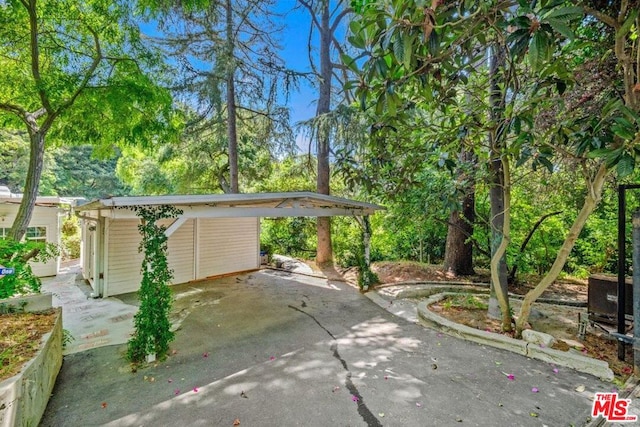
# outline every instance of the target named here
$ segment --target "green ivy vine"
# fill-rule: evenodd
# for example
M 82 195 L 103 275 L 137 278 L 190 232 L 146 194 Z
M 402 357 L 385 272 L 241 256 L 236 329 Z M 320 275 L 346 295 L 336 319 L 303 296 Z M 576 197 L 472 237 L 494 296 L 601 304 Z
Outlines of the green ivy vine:
M 183 212 L 172 206 L 163 205 L 159 206 L 140 206 L 132 208 L 142 220 L 138 228 L 142 238 L 139 248 L 139 252 L 144 252 L 144 258 L 141 268 L 142 280 L 138 295 L 140 303 L 140 308 L 134 319 L 135 332 L 128 343 L 127 358 L 134 363 L 139 363 L 144 361 L 147 355 L 154 353 L 159 360 L 165 359 L 169 349 L 169 344 L 174 338 L 169 317 L 172 304 L 172 294 L 169 284 L 173 277 L 173 273 L 169 268 L 167 258 L 167 244 L 166 227 L 158 224 L 159 220 L 178 217 Z

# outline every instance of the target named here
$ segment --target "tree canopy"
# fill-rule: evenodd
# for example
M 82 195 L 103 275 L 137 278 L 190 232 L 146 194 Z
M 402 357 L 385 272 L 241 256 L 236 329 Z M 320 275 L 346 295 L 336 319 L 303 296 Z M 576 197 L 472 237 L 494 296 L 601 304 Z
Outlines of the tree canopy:
M 112 2 L 93 0 L 79 4 L 64 0 L 0 0 L 0 152 L 6 160 L 0 182 L 26 194 L 12 236 L 21 238 L 37 193 L 75 195 L 198 193 L 247 190 L 264 191 L 307 190 L 368 199 L 385 204 L 389 209 L 372 220 L 372 259 L 407 259 L 444 263 L 451 274 L 464 274 L 483 267 L 491 271 L 493 291 L 490 308 L 501 317 L 504 329 L 513 328 L 506 284 L 528 273 L 537 273 L 539 286 L 526 297 L 514 328 L 518 334 L 525 327 L 531 304 L 561 274 L 585 275 L 612 269 L 616 260 L 612 232 L 615 222 L 614 185 L 637 181 L 640 155 L 639 1 L 631 0 L 617 2 L 544 0 L 446 1 L 404 0 L 296 1 L 312 25 L 304 43 L 311 59 L 310 73 L 290 71 L 277 37 L 281 25 L 292 24 L 275 15 L 276 3 L 250 0 Z M 359 239 L 358 225 L 340 221 L 290 219 L 264 222 L 263 244 L 303 256 L 316 252 L 317 261 L 329 261 L 334 250 L 339 264 L 358 265 L 351 242 Z M 315 118 L 297 125 L 306 131 L 296 139 L 286 103 L 296 77 L 304 76 L 316 86 Z M 138 23 L 151 17 L 155 33 L 150 37 L 141 36 Z M 304 156 L 294 152 L 295 142 L 316 147 Z M 346 30 L 347 45 L 340 40 Z
M 99 0 L 83 2 L 36 0 L 15 0 L 1 3 L 0 9 L 0 66 L 3 71 L 0 77 L 0 125 L 6 129 L 23 129 L 30 139 L 28 172 L 23 188 L 24 196 L 10 235 L 18 241 L 23 235 L 29 222 L 40 184 L 46 147 L 58 143 L 87 143 L 108 147 L 124 144 L 152 145 L 157 138 L 168 136 L 163 132 L 176 126 L 169 93 L 152 80 L 150 70 L 159 64 L 157 56 L 143 45 L 129 2 L 116 2 Z

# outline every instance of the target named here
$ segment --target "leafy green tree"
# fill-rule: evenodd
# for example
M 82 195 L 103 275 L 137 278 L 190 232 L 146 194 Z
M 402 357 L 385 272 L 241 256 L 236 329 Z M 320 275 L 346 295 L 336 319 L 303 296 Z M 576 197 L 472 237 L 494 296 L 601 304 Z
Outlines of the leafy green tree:
M 133 143 L 149 143 L 150 139 L 175 124 L 171 115 L 171 99 L 167 92 L 158 87 L 145 72 L 158 60 L 141 42 L 129 2 L 98 0 L 84 2 L 35 0 L 9 0 L 0 4 L 0 93 L 0 123 L 3 128 L 24 130 L 29 138 L 29 162 L 23 198 L 10 234 L 14 240 L 20 240 L 26 231 L 40 187 L 46 145 L 58 141 L 83 141 L 94 144 Z
M 586 187 L 586 195 L 581 208 L 564 240 L 549 270 L 533 290 L 526 295 L 516 323 L 516 334 L 520 335 L 527 323 L 533 302 L 550 286 L 560 273 L 589 217 L 601 200 L 604 185 L 608 176 L 615 169 L 619 178 L 624 178 L 633 173 L 635 163 L 640 157 L 640 97 L 637 93 L 640 86 L 640 78 L 633 58 L 637 58 L 640 53 L 637 41 L 639 34 L 638 16 L 640 9 L 640 1 L 624 1 L 610 6 L 604 9 L 593 9 L 591 2 L 579 2 L 587 13 L 598 21 L 597 26 L 604 24 L 609 43 L 603 47 L 615 56 L 619 72 L 618 79 L 623 95 L 623 102 L 619 100 L 617 93 L 604 92 L 594 103 L 602 105 L 601 114 L 595 117 L 581 115 L 582 108 L 567 109 L 560 126 L 561 133 L 553 142 L 567 144 L 571 150 L 571 154 L 590 159 L 582 162 L 582 172 Z M 593 52 L 602 49 L 601 39 L 591 40 Z M 579 23 L 586 26 L 595 25 L 588 18 Z
M 113 157 L 104 159 L 98 158 L 94 147 L 89 145 L 81 145 L 79 146 L 62 146 L 51 150 L 55 163 L 53 170 L 55 181 L 54 187 L 57 195 L 65 197 L 83 197 L 90 200 L 103 197 L 128 195 L 129 189 L 116 175 L 116 167 L 119 156 L 119 149 Z
M 476 112 L 474 131 L 489 132 L 488 150 L 476 148 L 479 156 L 490 154 L 489 161 L 495 197 L 501 197 L 503 205 L 490 216 L 503 215 L 504 221 L 499 230 L 500 238 L 494 241 L 491 268 L 494 283 L 500 283 L 501 259 L 507 251 L 510 240 L 512 166 L 548 167 L 552 172 L 560 162 L 573 161 L 584 174 L 586 193 L 583 203 L 548 273 L 525 299 L 515 328 L 518 335 L 527 321 L 531 304 L 561 271 L 580 231 L 601 197 L 603 184 L 611 168 L 617 164 L 618 172 L 628 172 L 633 169 L 634 143 L 637 133 L 637 107 L 629 93 L 635 87 L 629 82 L 636 78 L 627 57 L 635 57 L 633 23 L 637 16 L 627 1 L 611 14 L 615 19 L 603 17 L 597 18 L 616 30 L 615 43 L 608 45 L 624 53 L 616 54 L 623 73 L 633 75 L 633 79 L 624 78 L 626 106 L 609 96 L 599 117 L 580 116 L 581 110 L 567 110 L 562 97 L 573 80 L 567 67 L 571 62 L 571 44 L 559 43 L 582 25 L 590 25 L 593 21 L 583 18 L 583 9 L 558 2 L 541 2 L 530 6 L 525 2 L 452 2 L 444 4 L 435 0 L 430 7 L 411 2 L 394 5 L 366 1 L 357 3 L 362 18 L 352 23 L 352 42 L 366 50 L 368 57 L 360 73 L 360 80 L 355 82 L 365 106 L 372 100 L 372 109 L 387 124 L 417 104 L 427 107 L 433 99 L 439 102 L 431 108 L 443 111 L 458 99 L 458 90 L 477 80 L 486 47 L 497 43 L 506 49 L 504 62 L 498 49 L 489 65 L 498 67 L 484 79 L 490 102 Z M 501 309 L 503 329 L 509 330 L 511 326 L 506 293 L 496 285 L 496 295 Z M 535 122 L 538 115 L 550 108 L 559 108 L 561 120 L 546 128 Z M 357 62 L 346 60 L 354 67 Z
M 131 194 L 140 195 L 149 195 L 172 194 L 177 192 L 171 174 L 167 172 L 157 158 L 147 150 L 137 147 L 126 147 L 123 151 L 123 155 L 118 160 L 116 168 L 116 174 L 125 184 L 131 188 Z
M 312 20 L 309 39 L 309 52 L 312 52 L 311 39 L 316 30 L 319 36 L 319 68 L 309 56 L 316 79 L 315 83 L 318 88 L 318 99 L 315 119 L 310 124 L 312 139 L 316 146 L 317 166 L 316 191 L 321 194 L 330 194 L 330 157 L 332 133 L 336 130 L 330 127 L 331 120 L 326 118 L 332 110 L 334 101 L 333 90 L 334 80 L 341 69 L 345 80 L 348 69 L 342 65 L 335 56 L 344 53 L 343 43 L 339 41 L 337 36 L 343 21 L 352 11 L 345 1 L 341 0 L 334 2 L 327 0 L 297 0 L 309 13 Z M 320 264 L 333 262 L 332 246 L 331 223 L 330 217 L 317 217 L 317 238 L 318 242 L 316 260 Z
M 193 167 L 190 172 L 211 175 L 210 179 L 193 177 L 201 181 L 217 181 L 222 191 L 236 193 L 240 190 L 239 168 L 243 166 L 248 168 L 243 174 L 251 175 L 255 169 L 241 158 L 249 144 L 274 151 L 283 147 L 289 149 L 293 146 L 294 140 L 289 125 L 289 111 L 281 105 L 283 94 L 287 95 L 294 80 L 294 74 L 288 70 L 277 54 L 278 47 L 275 40 L 280 28 L 272 11 L 275 2 L 251 0 L 215 0 L 200 3 L 186 2 L 159 6 L 160 30 L 164 33 L 158 41 L 177 62 L 177 75 L 173 87 L 188 113 L 189 119 L 183 142 L 191 147 L 200 147 L 208 156 L 209 167 Z
M 48 243 L 29 241 L 16 242 L 14 239 L 8 239 L 0 239 L 0 264 L 4 267 L 14 269 L 14 274 L 4 276 L 0 282 L 0 299 L 9 298 L 13 296 L 34 293 L 40 292 L 41 281 L 32 271 L 29 260 L 45 262 L 51 260 L 60 253 L 56 245 Z
M 10 131 L 0 130 L 0 158 L 2 158 L 3 166 L 0 170 L 0 185 L 6 186 L 14 193 L 21 193 L 26 179 L 29 162 L 29 144 L 28 135 L 23 131 Z M 43 171 L 41 177 L 40 194 L 45 195 L 56 195 L 54 188 L 54 184 L 56 179 L 52 169 L 55 169 L 55 159 L 51 152 L 45 152 L 43 162 Z
M 116 175 L 116 163 L 119 156 L 119 149 L 111 158 L 98 158 L 94 147 L 89 145 L 69 146 L 51 147 L 45 151 L 39 194 L 44 195 L 75 197 L 84 197 L 88 199 L 92 199 L 110 195 L 125 195 L 129 190 L 119 179 Z M 0 185 L 7 185 L 13 193 L 20 193 L 27 176 L 29 153 L 29 145 L 28 138 L 19 132 L 15 133 L 0 131 L 0 155 L 4 160 L 5 167 L 0 173 Z
M 315 219 L 306 217 L 295 217 L 293 218 L 262 218 L 261 223 L 261 246 L 263 250 L 267 250 L 270 254 L 278 253 L 296 257 L 309 258 L 315 251 L 315 241 L 314 237 Z M 282 159 L 271 162 L 269 166 L 269 175 L 252 186 L 250 191 L 261 192 L 313 191 L 313 172 L 315 168 L 314 159 L 306 156 L 298 155 L 288 155 Z

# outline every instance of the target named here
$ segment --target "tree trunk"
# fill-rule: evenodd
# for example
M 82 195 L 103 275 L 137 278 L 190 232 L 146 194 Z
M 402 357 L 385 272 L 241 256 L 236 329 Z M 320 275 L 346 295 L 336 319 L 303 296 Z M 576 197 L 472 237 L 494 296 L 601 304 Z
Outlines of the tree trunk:
M 505 207 L 505 185 L 506 185 L 502 159 L 504 145 L 503 124 L 504 112 L 500 82 L 500 71 L 503 67 L 505 59 L 504 49 L 497 43 L 492 47 L 489 73 L 490 81 L 490 90 L 489 99 L 492 128 L 489 134 L 489 140 L 491 149 L 489 162 L 490 183 L 491 235 L 491 244 L 492 264 L 500 244 L 504 241 Z M 505 250 L 496 262 L 496 270 L 492 269 L 490 295 L 488 315 L 497 319 L 506 314 L 500 311 L 499 291 L 502 295 L 508 295 L 507 268 Z M 498 286 L 500 290 L 496 290 Z
M 531 290 L 525 295 L 516 323 L 516 337 L 520 337 L 528 321 L 532 305 L 540 296 L 555 280 L 563 268 L 574 245 L 588 218 L 600 201 L 601 199 L 603 187 L 607 173 L 607 166 L 602 162 L 592 182 L 587 182 L 587 186 L 589 190 L 582 207 L 563 243 L 550 270 L 541 280 L 535 288 Z
M 492 260 L 495 258 L 498 248 L 503 240 L 505 223 L 504 174 L 501 158 L 498 157 L 491 160 L 490 168 L 492 181 L 489 195 L 490 199 L 491 221 L 491 248 Z M 491 275 L 491 287 L 489 307 L 489 316 L 499 319 L 501 315 L 498 302 L 496 298 L 496 289 L 498 286 L 503 294 L 507 296 L 508 290 L 508 273 L 507 269 L 505 251 L 504 251 L 497 261 L 496 273 Z
M 9 237 L 16 241 L 20 241 L 25 234 L 28 226 L 31 219 L 36 199 L 38 195 L 41 175 L 43 170 L 45 143 L 45 134 L 43 130 L 29 131 L 30 147 L 30 151 L 29 164 L 26 181 L 23 191 L 23 196 L 17 214 L 9 233 Z
M 233 27 L 233 12 L 231 0 L 226 0 L 226 21 L 227 65 L 226 88 L 227 118 L 228 154 L 229 166 L 229 181 L 231 193 L 239 193 L 238 174 L 238 152 L 237 141 L 236 108 L 235 95 L 234 50 Z
M 464 168 L 459 168 L 459 173 L 458 182 L 464 186 L 464 195 L 462 201 L 462 211 L 455 211 L 451 212 L 448 224 L 444 262 L 444 270 L 456 276 L 461 275 L 470 275 L 475 274 L 473 267 L 473 244 L 471 238 L 473 233 L 475 218 L 475 187 L 473 182 L 464 171 Z M 474 161 L 473 153 L 465 150 L 464 149 L 460 155 L 460 160 L 465 163 L 470 164 Z
M 509 305 L 508 294 L 506 287 L 506 265 L 504 261 L 506 250 L 509 243 L 510 225 L 510 202 L 511 198 L 510 191 L 510 171 L 507 157 L 499 161 L 503 184 L 501 200 L 503 209 L 500 211 L 502 215 L 502 227 L 496 239 L 492 241 L 491 276 L 494 284 L 494 278 L 499 277 L 501 281 L 504 273 L 504 286 L 493 286 L 492 294 L 495 294 L 495 301 L 497 309 L 497 318 L 501 319 L 503 331 L 512 331 L 511 313 Z M 496 244 L 495 250 L 492 246 Z
M 469 239 L 473 231 L 473 226 L 468 222 L 469 218 L 465 215 L 468 210 L 464 208 L 462 212 L 456 210 L 451 212 L 448 224 L 444 263 L 444 270 L 449 273 L 455 276 L 464 275 L 471 275 L 475 274 L 473 267 L 473 246 Z M 465 198 L 465 205 L 469 205 L 474 202 L 467 201 L 469 197 L 473 198 L 472 194 L 471 196 Z
M 322 7 L 320 37 L 320 71 L 319 96 L 316 117 L 320 117 L 330 112 L 331 98 L 332 68 L 330 54 L 330 47 L 332 40 L 329 5 L 329 1 L 322 1 Z M 330 194 L 329 134 L 321 119 L 317 129 L 317 192 L 321 194 Z M 317 250 L 316 261 L 320 264 L 332 262 L 331 225 L 329 217 L 317 217 Z

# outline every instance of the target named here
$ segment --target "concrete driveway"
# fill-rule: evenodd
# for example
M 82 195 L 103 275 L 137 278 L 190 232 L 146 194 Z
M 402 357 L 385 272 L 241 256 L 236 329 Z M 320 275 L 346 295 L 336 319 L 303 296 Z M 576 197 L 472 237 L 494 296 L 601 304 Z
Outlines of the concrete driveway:
M 396 317 L 344 283 L 278 271 L 266 270 L 249 274 L 176 286 L 175 320 L 179 324 L 171 355 L 166 361 L 133 373 L 123 358 L 124 345 L 111 345 L 67 355 L 41 426 L 49 426 L 165 426 L 186 425 L 205 426 L 327 426 L 442 426 L 457 425 L 488 426 L 540 426 L 585 425 L 594 391 L 611 391 L 613 385 L 574 371 L 561 369 L 507 352 L 458 340 Z

